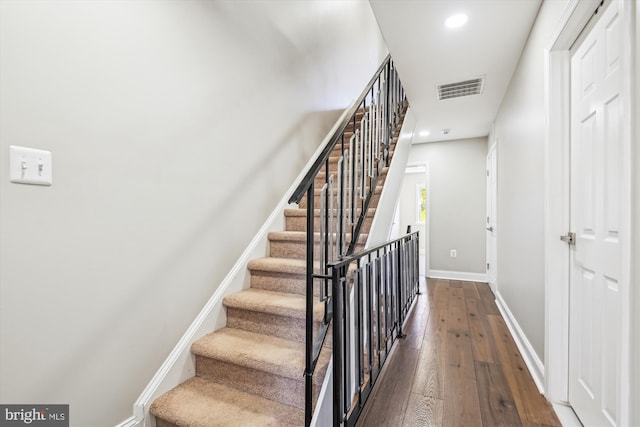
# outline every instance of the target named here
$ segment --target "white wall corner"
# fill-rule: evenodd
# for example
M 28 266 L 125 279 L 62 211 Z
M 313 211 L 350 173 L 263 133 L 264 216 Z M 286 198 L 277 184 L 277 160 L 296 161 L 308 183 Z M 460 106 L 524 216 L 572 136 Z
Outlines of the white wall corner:
M 384 243 L 388 241 L 390 234 L 395 211 L 399 199 L 407 163 L 408 163 L 412 140 L 416 124 L 416 119 L 410 106 L 406 113 L 405 117 L 395 149 L 385 182 L 375 214 L 368 236 L 366 244 L 366 248 L 370 248 Z
M 537 387 L 540 393 L 544 395 L 544 365 L 513 315 L 499 292 L 496 295 L 496 304 L 503 317 L 508 328 Z
M 638 167 L 640 163 L 640 124 L 636 121 L 632 124 L 635 128 L 635 139 L 633 146 L 636 167 L 632 170 L 635 175 L 635 211 L 633 215 L 632 232 L 635 242 L 635 250 L 631 283 L 636 285 L 631 289 L 635 318 L 632 318 L 632 327 L 631 334 L 633 338 L 631 360 L 640 360 L 640 219 L 640 171 Z M 636 1 L 633 5 L 635 9 L 634 27 L 635 31 L 634 47 L 635 57 L 635 79 L 633 83 L 635 87 L 635 102 L 631 110 L 632 117 L 637 117 L 640 113 L 640 82 L 637 77 L 640 73 L 640 55 L 638 51 L 640 47 L 640 5 Z M 630 398 L 630 402 L 640 402 L 640 364 L 632 362 L 632 368 L 635 372 L 631 378 L 633 386 Z M 640 425 L 640 405 L 633 405 L 632 425 Z

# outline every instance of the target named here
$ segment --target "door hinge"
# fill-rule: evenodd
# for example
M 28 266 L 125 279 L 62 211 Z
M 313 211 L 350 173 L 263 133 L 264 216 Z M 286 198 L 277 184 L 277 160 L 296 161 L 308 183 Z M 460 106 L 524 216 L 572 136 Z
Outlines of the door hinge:
M 571 246 L 575 246 L 576 242 L 576 234 L 573 232 L 569 232 L 565 235 L 560 236 L 560 240 L 561 240 L 567 243 Z
M 486 268 L 488 272 L 490 269 L 490 263 L 487 263 L 487 268 Z

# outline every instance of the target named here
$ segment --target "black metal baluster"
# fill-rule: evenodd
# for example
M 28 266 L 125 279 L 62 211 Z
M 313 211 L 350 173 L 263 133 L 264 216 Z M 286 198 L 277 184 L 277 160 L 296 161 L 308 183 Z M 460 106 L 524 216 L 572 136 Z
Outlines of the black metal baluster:
M 398 289 L 398 299 L 399 303 L 398 305 L 399 313 L 402 313 L 402 306 L 404 298 L 402 290 L 403 283 L 402 282 L 402 268 L 400 268 L 402 260 L 402 244 L 398 243 L 398 252 L 397 256 L 398 270 L 397 278 L 398 282 L 398 285 L 396 289 Z M 403 338 L 407 337 L 403 332 L 402 323 L 402 319 L 398 323 L 398 337 Z
M 373 318 L 373 312 L 374 308 L 373 299 L 373 288 L 372 284 L 370 266 L 370 262 L 366 267 L 366 285 L 368 305 L 367 311 L 368 333 L 368 363 L 370 375 L 370 381 L 373 376 L 374 362 L 374 342 L 375 338 Z
M 353 396 L 351 389 L 351 365 L 352 361 L 351 342 L 351 316 L 349 290 L 349 278 L 343 279 L 342 280 L 341 284 L 343 296 L 343 319 L 344 324 L 343 328 L 344 334 L 343 358 L 344 370 L 343 386 L 345 391 L 343 395 L 344 397 L 344 408 L 345 414 L 348 412 L 352 405 L 351 404 Z
M 305 335 L 305 424 L 308 426 L 311 422 L 313 411 L 312 405 L 313 399 L 313 383 L 312 379 L 313 373 L 313 344 L 314 340 L 313 327 L 313 302 L 314 266 L 313 252 L 314 246 L 313 241 L 314 235 L 313 231 L 314 227 L 314 183 L 311 182 L 307 194 L 307 215 L 306 219 L 307 239 L 312 244 L 307 244 L 306 251 L 306 312 Z
M 385 299 L 383 293 L 385 277 L 384 266 L 385 262 L 385 258 L 383 257 L 380 263 L 379 277 L 380 279 L 377 284 L 377 289 L 376 289 L 378 301 L 378 328 L 377 332 L 378 336 L 378 359 L 382 362 L 382 340 L 386 340 L 383 332 L 384 312 L 385 307 L 384 303 Z
M 355 326 L 355 330 L 357 335 L 357 349 L 356 356 L 357 364 L 356 368 L 358 373 L 358 394 L 359 402 L 362 403 L 361 393 L 364 382 L 364 339 L 363 328 L 364 324 L 363 315 L 363 295 L 361 275 L 361 268 L 359 267 L 354 273 L 354 299 L 356 303 L 357 321 Z
M 342 293 L 340 288 L 341 284 L 341 267 L 333 269 L 332 278 L 332 296 L 334 318 L 333 319 L 333 355 L 334 359 L 333 368 L 333 412 L 334 426 L 339 426 L 343 420 L 342 391 L 342 351 L 342 335 L 341 328 L 343 320 L 342 317 Z

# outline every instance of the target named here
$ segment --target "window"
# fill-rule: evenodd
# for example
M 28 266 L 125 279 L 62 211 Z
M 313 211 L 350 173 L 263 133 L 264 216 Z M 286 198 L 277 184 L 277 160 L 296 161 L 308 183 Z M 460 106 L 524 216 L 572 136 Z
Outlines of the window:
M 418 184 L 416 187 L 416 223 L 426 223 L 426 207 L 427 201 L 426 186 L 423 184 Z

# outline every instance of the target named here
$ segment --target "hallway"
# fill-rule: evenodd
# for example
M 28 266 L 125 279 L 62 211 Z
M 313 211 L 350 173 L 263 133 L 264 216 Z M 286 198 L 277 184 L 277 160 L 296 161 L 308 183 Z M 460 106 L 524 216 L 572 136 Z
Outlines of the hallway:
M 494 297 L 487 284 L 483 283 L 428 279 L 421 279 L 421 293 L 405 326 L 406 339 L 400 340 L 392 352 L 359 420 L 356 426 L 557 426 L 561 425 L 551 406 L 539 392 L 527 369 L 504 321 L 494 301 Z

